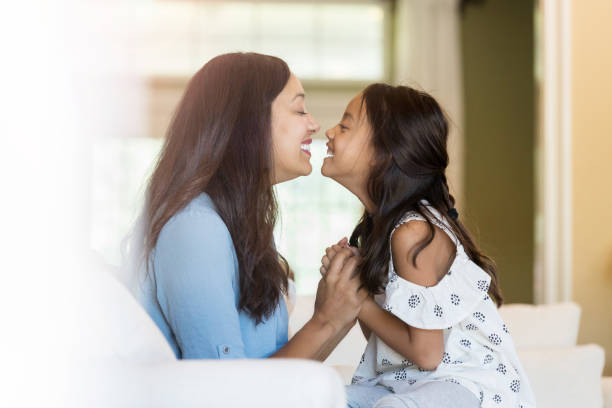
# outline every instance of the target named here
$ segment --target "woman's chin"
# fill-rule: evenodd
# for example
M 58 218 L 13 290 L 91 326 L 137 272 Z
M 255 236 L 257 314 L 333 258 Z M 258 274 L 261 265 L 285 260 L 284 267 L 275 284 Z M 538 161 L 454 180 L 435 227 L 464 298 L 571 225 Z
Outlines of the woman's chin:
M 311 174 L 312 172 L 312 165 L 309 163 L 311 162 L 306 162 L 301 167 L 299 176 L 307 176 Z

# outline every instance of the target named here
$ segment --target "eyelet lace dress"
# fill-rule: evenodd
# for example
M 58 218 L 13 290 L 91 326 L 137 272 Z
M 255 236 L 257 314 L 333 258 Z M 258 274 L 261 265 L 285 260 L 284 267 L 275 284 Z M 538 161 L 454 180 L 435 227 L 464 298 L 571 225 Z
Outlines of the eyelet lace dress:
M 352 379 L 353 384 L 384 386 L 395 393 L 408 393 L 416 385 L 432 381 L 449 381 L 463 386 L 472 392 L 480 401 L 482 407 L 535 407 L 535 400 L 526 375 L 517 355 L 508 329 L 498 312 L 496 305 L 488 295 L 490 276 L 470 259 L 444 219 L 433 207 L 426 207 L 434 217 L 431 221 L 449 236 L 456 246 L 456 257 L 448 272 L 435 286 L 425 287 L 406 280 L 397 275 L 391 258 L 389 266 L 389 274 L 385 292 L 374 297 L 379 305 L 411 326 L 422 329 L 442 329 L 444 336 L 444 354 L 440 365 L 433 371 L 426 371 L 401 356 L 372 333 L 358 367 Z M 391 234 L 402 224 L 415 220 L 426 221 L 418 212 L 408 212 L 402 218 Z

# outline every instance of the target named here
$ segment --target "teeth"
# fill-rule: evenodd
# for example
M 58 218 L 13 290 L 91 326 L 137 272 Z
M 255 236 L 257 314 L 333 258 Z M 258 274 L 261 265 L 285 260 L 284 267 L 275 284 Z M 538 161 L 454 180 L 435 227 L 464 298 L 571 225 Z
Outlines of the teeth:
M 325 158 L 334 157 L 334 154 L 330 152 L 327 152 L 325 156 Z
M 310 144 L 302 144 L 301 147 L 302 150 L 309 151 L 310 153 Z

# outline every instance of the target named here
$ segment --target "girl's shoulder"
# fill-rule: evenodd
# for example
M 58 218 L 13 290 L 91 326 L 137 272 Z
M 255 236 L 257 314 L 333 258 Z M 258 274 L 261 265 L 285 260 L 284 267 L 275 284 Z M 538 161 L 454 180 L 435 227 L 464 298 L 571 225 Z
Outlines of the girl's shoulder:
M 406 228 L 405 224 L 409 224 L 409 228 L 415 230 L 415 232 L 422 231 L 424 227 L 428 232 L 429 226 L 419 223 L 411 223 L 411 221 L 415 221 L 430 222 L 448 235 L 453 243 L 458 246 L 461 244 L 453 232 L 447 220 L 437 209 L 430 205 L 427 201 L 423 200 L 421 203 L 424 209 L 423 214 L 414 210 L 410 210 L 403 214 L 399 221 L 395 225 L 391 232 L 391 239 L 393 239 L 394 234 L 399 227 L 404 226 L 403 230 Z

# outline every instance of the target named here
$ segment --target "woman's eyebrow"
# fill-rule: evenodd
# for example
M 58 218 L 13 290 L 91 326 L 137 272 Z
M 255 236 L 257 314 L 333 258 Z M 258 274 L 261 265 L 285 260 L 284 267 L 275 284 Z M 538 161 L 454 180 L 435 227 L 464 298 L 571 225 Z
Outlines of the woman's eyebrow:
M 305 94 L 303 93 L 298 93 L 292 100 L 292 102 L 296 100 L 296 99 L 300 97 L 305 98 Z

